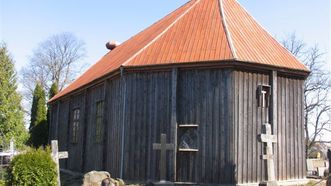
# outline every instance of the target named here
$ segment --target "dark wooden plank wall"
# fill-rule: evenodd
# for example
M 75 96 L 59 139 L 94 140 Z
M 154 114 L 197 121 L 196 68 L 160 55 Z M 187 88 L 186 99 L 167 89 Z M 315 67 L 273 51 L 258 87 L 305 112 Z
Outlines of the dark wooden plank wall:
M 276 162 L 275 164 L 277 169 L 276 174 L 278 180 L 301 179 L 305 178 L 306 171 L 304 138 L 304 124 L 303 99 L 303 88 L 304 80 L 297 79 L 279 76 L 278 79 L 278 93 L 278 114 L 277 125 L 274 129 L 276 135 L 277 134 L 278 139 L 278 143 L 274 145 L 275 149 L 274 151 L 276 155 Z
M 69 110 L 70 111 L 66 114 L 70 113 L 69 118 L 68 126 L 66 130 L 69 132 L 67 132 L 66 145 L 67 145 L 65 149 L 62 150 L 67 150 L 69 153 L 67 168 L 71 170 L 81 172 L 83 169 L 83 155 L 84 141 L 85 121 L 86 117 L 85 108 L 85 97 L 83 93 L 82 93 L 71 96 Z M 75 109 L 80 109 L 80 118 L 78 130 L 78 139 L 77 143 L 72 143 L 72 139 L 73 111 Z M 64 131 L 65 126 L 60 126 Z
M 51 112 L 50 110 L 51 116 L 51 122 L 49 128 L 49 143 L 52 140 L 57 140 L 58 138 L 57 134 L 58 126 L 57 127 L 58 123 L 58 112 L 60 107 L 59 106 L 60 101 L 58 101 L 54 103 L 50 106 Z
M 126 75 L 126 84 L 125 129 L 124 168 L 124 178 L 130 180 L 138 180 L 145 181 L 149 179 L 159 179 L 159 173 L 158 168 L 159 162 L 159 152 L 152 149 L 152 144 L 160 141 L 160 137 L 161 133 L 166 133 L 168 137 L 167 141 L 170 142 L 170 138 L 171 98 L 171 72 L 159 72 L 155 73 L 134 73 Z M 173 177 L 169 173 L 173 166 L 173 162 L 169 161 L 167 163 L 168 173 L 167 178 Z M 168 156 L 169 158 L 170 153 L 169 151 Z
M 68 99 L 58 101 L 59 107 L 58 113 L 59 112 L 57 120 L 58 124 L 57 127 L 57 135 L 54 139 L 58 139 L 59 150 L 62 151 L 67 151 L 68 149 L 67 139 L 68 135 L 68 131 L 69 115 L 69 110 L 70 100 Z M 67 167 L 67 161 L 69 160 L 62 160 L 64 161 L 60 161 L 60 166 L 63 167 Z
M 263 144 L 258 141 L 257 136 L 262 132 L 262 126 L 268 119 L 268 110 L 265 108 L 258 107 L 257 94 L 257 89 L 258 85 L 269 85 L 269 78 L 268 74 L 234 71 L 234 105 L 233 109 L 234 117 L 234 140 L 236 143 L 234 144 L 235 150 L 236 161 L 237 183 L 257 183 L 264 179 L 265 175 L 265 162 L 259 158 L 263 153 Z
M 257 107 L 257 86 L 263 84 L 269 85 L 269 74 L 236 71 L 234 74 L 234 126 L 235 128 L 234 133 L 236 142 L 234 146 L 235 150 L 237 170 L 237 183 L 258 183 L 266 179 L 266 169 L 265 160 L 260 160 L 260 155 L 263 154 L 263 144 L 257 140 L 257 135 L 261 133 L 261 128 L 264 122 L 268 122 L 268 109 Z M 303 144 L 304 143 L 303 132 L 302 90 L 303 80 L 300 80 L 283 77 L 278 77 L 277 82 L 277 122 L 274 128 L 274 134 L 277 134 L 278 143 L 274 145 L 276 176 L 277 180 L 296 179 L 300 179 L 304 178 L 304 172 L 305 168 Z
M 234 167 L 232 146 L 231 125 L 232 122 L 230 117 L 228 117 L 231 111 L 231 93 L 232 81 L 231 70 L 217 69 L 215 70 L 197 70 L 179 71 L 178 75 L 177 106 L 177 124 L 198 124 L 198 146 L 199 152 L 179 152 L 177 156 L 177 181 L 186 182 L 209 183 L 234 183 Z
M 108 80 L 106 86 L 103 84 L 96 86 L 90 88 L 77 95 L 72 96 L 66 99 L 58 101 L 52 104 L 52 117 L 51 130 L 52 134 L 51 139 L 59 139 L 59 149 L 62 151 L 69 151 L 69 156 L 68 160 L 61 160 L 61 168 L 67 168 L 74 171 L 82 172 L 86 172 L 90 170 L 107 170 L 111 172 L 113 176 L 118 177 L 120 173 L 120 156 L 121 132 L 120 134 L 122 115 L 122 87 L 118 78 L 116 79 Z M 96 144 L 94 139 L 95 129 L 95 111 L 96 101 L 100 100 L 105 100 L 104 105 L 105 109 L 104 116 L 104 142 L 100 144 Z M 72 131 L 72 116 L 74 108 L 80 108 L 80 117 L 79 142 L 76 144 L 71 143 Z M 107 96 L 104 95 L 107 91 Z
M 99 141 L 100 142 L 96 141 L 96 106 L 98 101 L 104 101 L 104 105 L 106 104 L 105 101 L 105 84 L 100 84 L 93 87 L 91 87 L 87 93 L 87 99 L 86 116 L 87 114 L 88 118 L 86 121 L 86 133 L 85 140 L 84 167 L 84 172 L 88 172 L 92 170 L 103 170 L 104 166 L 103 165 L 103 155 L 104 145 L 103 140 Z M 106 130 L 105 129 L 104 125 L 102 125 L 102 131 Z M 104 114 L 103 118 L 105 118 L 105 111 Z
M 85 92 L 57 102 L 52 105 L 52 129 L 57 126 L 58 132 L 52 133 L 54 139 L 58 137 L 60 150 L 69 150 L 69 160 L 62 160 L 61 166 L 72 170 L 81 172 L 94 169 L 105 169 L 117 178 L 120 174 L 121 146 L 121 134 L 123 119 L 125 124 L 123 179 L 145 181 L 150 179 L 155 180 L 159 177 L 158 165 L 159 157 L 159 152 L 152 149 L 152 143 L 159 142 L 161 133 L 166 133 L 168 137 L 168 142 L 174 143 L 171 133 L 171 97 L 177 98 L 176 116 L 178 124 L 198 124 L 199 140 L 199 152 L 179 152 L 177 158 L 177 181 L 185 181 L 209 183 L 256 183 L 265 179 L 265 162 L 259 158 L 263 150 L 263 144 L 257 141 L 257 135 L 261 133 L 261 125 L 267 121 L 268 110 L 257 107 L 256 89 L 259 84 L 269 84 L 269 74 L 235 71 L 220 69 L 212 70 L 178 70 L 177 81 L 177 97 L 172 95 L 171 72 L 137 73 L 124 74 L 126 90 L 124 94 L 124 85 L 120 78 L 108 80 L 106 86 L 102 85 L 91 88 Z M 303 80 L 279 77 L 277 82 L 278 104 L 277 125 L 273 128 L 278 137 L 278 142 L 275 146 L 277 176 L 278 180 L 303 178 L 305 174 L 303 119 L 303 95 L 302 90 Z M 94 134 L 93 121 L 96 100 L 105 99 L 105 131 L 104 144 L 99 147 L 93 143 L 92 134 Z M 73 108 L 81 107 L 80 138 L 79 143 L 75 144 L 70 143 Z M 174 162 L 168 152 L 167 176 L 170 181 L 173 177 Z M 85 150 L 83 148 L 84 143 L 83 138 L 85 130 L 87 135 Z M 84 129 L 85 123 L 88 123 L 88 129 Z M 58 103 L 59 109 L 55 108 Z
M 117 78 L 108 81 L 107 87 L 106 106 L 105 116 L 106 120 L 106 145 L 104 150 L 105 158 L 105 169 L 111 173 L 113 177 L 119 177 L 120 175 L 121 148 L 121 137 L 123 106 L 123 88 L 121 85 L 121 79 Z

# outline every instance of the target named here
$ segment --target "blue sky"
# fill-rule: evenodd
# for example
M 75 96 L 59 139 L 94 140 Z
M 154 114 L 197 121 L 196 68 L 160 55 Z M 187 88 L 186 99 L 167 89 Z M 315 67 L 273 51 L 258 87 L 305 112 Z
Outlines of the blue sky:
M 22 0 L 0 0 L 0 40 L 5 41 L 12 55 L 16 62 L 16 67 L 19 72 L 21 67 L 27 64 L 29 57 L 38 44 L 51 35 L 62 32 L 72 32 L 86 43 L 87 56 L 84 60 L 84 63 L 91 65 L 107 52 L 104 45 L 109 40 L 116 40 L 122 42 L 161 18 L 186 2 L 188 0 L 123 0 L 119 1 L 101 0 L 96 1 L 88 0 L 34 0 L 30 1 Z M 294 32 L 301 38 L 310 45 L 319 44 L 320 48 L 329 53 L 331 40 L 330 0 L 238 0 L 257 20 L 262 25 L 273 35 L 278 38 L 282 38 L 287 34 Z M 331 62 L 329 66 L 331 69 Z
M 86 43 L 87 56 L 82 63 L 89 65 L 93 64 L 106 53 L 105 43 L 110 40 L 124 41 L 161 18 L 177 8 L 181 5 L 187 2 L 187 0 L 76 0 L 0 0 L 0 41 L 5 41 L 16 63 L 16 68 L 19 73 L 22 66 L 28 64 L 29 58 L 38 44 L 52 35 L 63 32 L 71 32 Z M 330 13 L 331 7 L 330 0 L 238 0 L 265 29 L 278 38 L 284 38 L 284 36 L 295 32 L 302 39 L 310 45 L 318 44 L 322 50 L 328 54 L 328 68 L 331 69 L 330 55 L 331 43 L 331 17 Z

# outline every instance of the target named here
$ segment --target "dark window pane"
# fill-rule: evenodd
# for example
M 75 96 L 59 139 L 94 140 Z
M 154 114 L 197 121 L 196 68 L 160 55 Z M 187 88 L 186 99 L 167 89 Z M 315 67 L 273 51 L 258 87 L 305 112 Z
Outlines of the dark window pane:
M 77 143 L 78 141 L 79 126 L 80 110 L 81 109 L 74 109 L 73 112 L 72 130 L 72 143 Z
M 179 148 L 180 149 L 198 149 L 198 134 L 197 129 L 196 127 L 193 127 L 189 128 L 180 128 Z
M 98 144 L 99 143 L 102 141 L 102 130 L 103 118 L 104 102 L 102 101 L 98 101 L 96 104 L 96 116 L 95 125 L 96 123 L 95 128 L 95 140 Z

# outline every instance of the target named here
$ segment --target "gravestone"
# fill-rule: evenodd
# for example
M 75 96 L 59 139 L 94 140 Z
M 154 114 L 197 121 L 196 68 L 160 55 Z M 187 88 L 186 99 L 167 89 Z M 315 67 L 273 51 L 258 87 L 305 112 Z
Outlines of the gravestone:
M 159 167 L 160 175 L 160 181 L 156 183 L 152 183 L 155 185 L 170 186 L 174 185 L 172 182 L 166 181 L 166 151 L 169 150 L 174 150 L 174 144 L 167 144 L 166 141 L 166 134 L 161 134 L 160 143 L 153 143 L 153 150 L 158 150 L 162 151 L 160 153 Z
M 59 152 L 58 151 L 58 141 L 56 140 L 52 140 L 51 143 L 51 148 L 52 152 L 51 156 L 53 160 L 56 164 L 57 172 L 57 178 L 58 184 L 59 186 L 61 185 L 60 178 L 60 172 L 59 163 L 59 159 L 63 159 L 68 158 L 68 153 L 67 151 Z
M 266 143 L 266 154 L 262 155 L 262 159 L 266 160 L 267 162 L 267 181 L 260 184 L 261 185 L 272 186 L 276 186 L 278 185 L 275 178 L 275 169 L 273 153 L 273 146 L 272 144 L 277 142 L 276 136 L 271 134 L 271 125 L 268 123 L 267 123 L 263 125 L 264 133 L 259 135 L 259 138 L 261 142 Z

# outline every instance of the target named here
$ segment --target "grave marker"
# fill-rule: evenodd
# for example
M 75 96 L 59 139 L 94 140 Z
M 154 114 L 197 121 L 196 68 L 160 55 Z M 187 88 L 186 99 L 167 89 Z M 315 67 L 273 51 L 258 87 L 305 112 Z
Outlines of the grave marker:
M 174 150 L 174 144 L 167 144 L 166 141 L 166 134 L 161 133 L 160 143 L 153 143 L 153 150 L 158 150 L 162 151 L 160 153 L 159 167 L 160 175 L 160 182 L 155 184 L 156 185 L 174 185 L 170 183 L 165 181 L 166 179 L 166 151 L 169 150 Z
M 262 155 L 262 159 L 267 160 L 267 182 L 263 184 L 265 185 L 277 185 L 277 183 L 275 177 L 275 169 L 273 153 L 273 148 L 272 143 L 276 143 L 277 141 L 276 136 L 271 134 L 271 125 L 268 123 L 267 123 L 263 125 L 265 132 L 265 134 L 260 134 L 259 137 L 260 141 L 264 143 L 266 143 L 266 154 Z
M 59 159 L 63 159 L 68 158 L 68 153 L 67 151 L 59 152 L 58 151 L 58 141 L 56 140 L 52 140 L 51 143 L 51 148 L 52 152 L 51 155 L 53 160 L 56 164 L 57 172 L 57 176 L 58 186 L 62 185 L 61 184 L 60 179 L 60 172 L 59 163 Z

